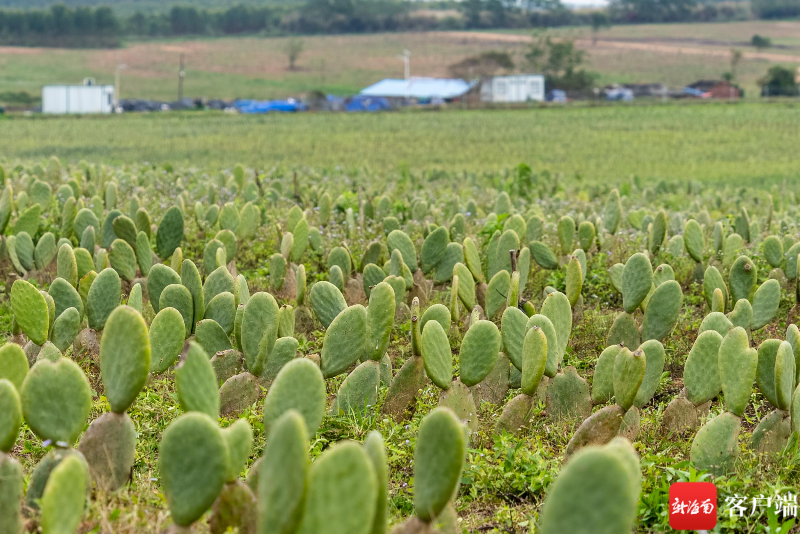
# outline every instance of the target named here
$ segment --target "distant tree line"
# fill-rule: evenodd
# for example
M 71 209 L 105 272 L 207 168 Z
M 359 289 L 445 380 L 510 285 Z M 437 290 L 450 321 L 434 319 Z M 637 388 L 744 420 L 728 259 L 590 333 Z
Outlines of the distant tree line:
M 128 37 L 217 36 L 248 34 L 280 35 L 290 33 L 310 34 L 473 29 L 482 28 L 539 28 L 572 25 L 591 26 L 596 36 L 600 28 L 613 24 L 659 22 L 734 20 L 747 17 L 736 4 L 701 2 L 694 0 L 612 0 L 608 9 L 601 11 L 577 11 L 569 9 L 558 0 L 468 0 L 456 3 L 443 3 L 439 6 L 460 9 L 458 16 L 437 17 L 416 12 L 415 4 L 398 0 L 308 0 L 303 4 L 236 5 L 225 9 L 205 9 L 187 5 L 174 7 L 166 13 L 137 13 L 122 18 L 109 7 L 71 7 L 57 5 L 44 9 L 0 10 L 0 44 L 32 46 L 85 47 L 115 47 Z M 800 15 L 800 0 L 753 0 L 754 9 L 760 5 L 763 17 L 794 16 L 794 5 Z

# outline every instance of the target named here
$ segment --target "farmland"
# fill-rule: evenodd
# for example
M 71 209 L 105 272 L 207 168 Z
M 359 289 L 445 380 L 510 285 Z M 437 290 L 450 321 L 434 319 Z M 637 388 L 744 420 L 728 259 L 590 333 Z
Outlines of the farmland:
M 412 75 L 448 77 L 448 67 L 464 58 L 487 50 L 506 50 L 514 56 L 522 71 L 530 33 L 521 35 L 510 32 L 431 32 L 303 37 L 305 51 L 301 54 L 296 70 L 288 71 L 285 50 L 287 38 L 260 38 L 256 37 L 130 42 L 123 49 L 90 51 L 7 47 L 0 50 L 0 94 L 10 91 L 25 91 L 36 97 L 42 85 L 50 83 L 78 83 L 89 75 L 104 83 L 113 83 L 116 64 L 128 65 L 122 74 L 122 97 L 177 99 L 177 70 L 180 54 L 184 54 L 187 67 L 185 95 L 210 98 L 282 98 L 316 90 L 342 95 L 352 94 L 384 77 L 401 77 L 403 70 L 397 54 L 405 48 L 412 50 Z M 775 63 L 793 67 L 800 63 L 800 22 L 737 22 L 706 24 L 626 25 L 600 31 L 598 43 L 593 44 L 590 28 L 563 28 L 548 31 L 551 36 L 574 39 L 588 54 L 588 68 L 600 74 L 600 84 L 663 82 L 676 89 L 700 79 L 715 79 L 730 70 L 730 48 L 740 49 L 745 56 L 737 68 L 737 78 L 746 90 L 746 98 L 758 98 L 757 80 Z M 749 40 L 754 33 L 770 37 L 775 46 L 764 51 L 749 47 Z
M 545 108 L 541 109 L 390 113 L 374 115 L 342 114 L 307 114 L 258 117 L 208 113 L 159 114 L 96 118 L 11 118 L 0 123 L 0 139 L 6 159 L 38 159 L 56 155 L 66 162 L 76 163 L 82 159 L 112 163 L 162 162 L 229 168 L 240 162 L 267 170 L 279 165 L 284 171 L 303 168 L 361 170 L 396 175 L 400 170 L 496 173 L 525 162 L 535 170 L 571 180 L 577 176 L 588 182 L 624 179 L 634 175 L 649 179 L 687 180 L 752 184 L 796 178 L 800 165 L 797 142 L 800 107 L 794 104 L 723 104 Z

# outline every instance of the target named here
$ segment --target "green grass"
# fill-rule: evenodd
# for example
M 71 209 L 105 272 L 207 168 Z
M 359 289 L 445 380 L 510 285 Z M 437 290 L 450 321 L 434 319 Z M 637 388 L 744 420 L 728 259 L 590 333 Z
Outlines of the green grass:
M 257 116 L 235 116 L 219 113 L 184 113 L 74 118 L 27 118 L 16 116 L 0 122 L 1 155 L 8 159 L 42 159 L 55 154 L 67 163 L 85 159 L 112 163 L 165 162 L 227 169 L 237 162 L 267 170 L 279 165 L 286 169 L 317 168 L 367 169 L 385 174 L 408 168 L 413 171 L 499 172 L 525 161 L 536 172 L 549 172 L 554 177 L 578 178 L 589 181 L 614 181 L 636 175 L 648 179 L 723 181 L 754 184 L 798 177 L 800 166 L 799 136 L 800 106 L 794 103 L 758 104 L 720 104 L 578 107 L 532 109 L 364 114 L 310 114 Z

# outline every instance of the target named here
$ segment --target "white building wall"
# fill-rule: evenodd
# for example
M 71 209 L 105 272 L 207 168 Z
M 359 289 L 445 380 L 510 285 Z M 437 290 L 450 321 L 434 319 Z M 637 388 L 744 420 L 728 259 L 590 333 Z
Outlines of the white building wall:
M 103 86 L 99 85 L 52 85 L 42 87 L 42 112 L 49 114 L 79 114 L 112 113 L 114 106 L 114 87 L 110 85 Z
M 540 75 L 512 75 L 508 76 L 495 76 L 484 82 L 481 88 L 481 100 L 485 102 L 500 103 L 518 103 L 530 101 L 544 101 L 545 97 L 545 87 L 544 76 Z

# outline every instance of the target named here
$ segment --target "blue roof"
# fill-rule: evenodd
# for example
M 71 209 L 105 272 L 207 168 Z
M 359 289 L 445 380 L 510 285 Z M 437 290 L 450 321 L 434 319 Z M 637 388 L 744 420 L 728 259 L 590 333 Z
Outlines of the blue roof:
M 415 78 L 401 79 L 385 79 L 362 90 L 360 94 L 366 96 L 387 97 L 436 98 L 449 99 L 461 96 L 471 89 L 471 85 L 462 79 Z

